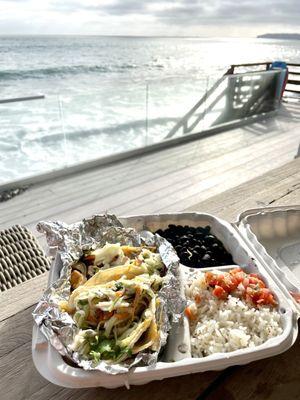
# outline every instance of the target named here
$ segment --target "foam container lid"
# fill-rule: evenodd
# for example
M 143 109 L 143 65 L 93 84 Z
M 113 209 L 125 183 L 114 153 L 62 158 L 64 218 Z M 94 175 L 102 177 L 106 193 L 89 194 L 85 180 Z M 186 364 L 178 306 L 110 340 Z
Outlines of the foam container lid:
M 272 207 L 248 210 L 239 215 L 237 224 L 236 225 L 245 239 L 247 245 L 253 247 L 256 256 L 283 291 L 287 297 L 291 297 L 299 314 L 300 312 L 300 210 L 300 206 L 290 206 L 288 207 Z
M 200 213 L 188 213 L 145 215 L 119 218 L 124 225 L 139 230 L 148 229 L 152 231 L 165 228 L 170 224 L 175 224 L 195 226 L 211 226 L 211 231 L 223 244 L 227 251 L 231 253 L 235 263 L 243 268 L 249 273 L 256 273 L 260 274 L 277 297 L 279 311 L 281 316 L 283 331 L 281 335 L 272 338 L 261 345 L 251 348 L 247 348 L 227 353 L 217 353 L 201 358 L 191 358 L 189 324 L 185 317 L 171 329 L 162 359 L 154 366 L 137 367 L 126 374 L 110 375 L 97 371 L 86 371 L 75 366 L 69 365 L 42 335 L 37 326 L 33 327 L 32 352 L 33 360 L 38 371 L 51 382 L 58 385 L 71 388 L 94 387 L 99 386 L 109 388 L 124 386 L 128 387 L 132 384 L 142 384 L 152 381 L 186 374 L 223 369 L 233 365 L 240 365 L 278 354 L 287 350 L 295 342 L 298 332 L 297 320 L 299 316 L 299 308 L 290 293 L 299 290 L 296 285 L 290 286 L 290 279 L 289 272 L 294 273 L 299 270 L 294 266 L 291 254 L 298 256 L 297 250 L 289 251 L 289 246 L 296 247 L 300 242 L 300 207 L 281 208 L 252 210 L 241 214 L 236 224 L 231 224 L 210 214 Z M 62 266 L 61 259 L 57 256 L 51 268 L 49 276 L 49 285 L 57 279 Z M 181 265 L 182 290 L 189 274 L 194 273 L 193 269 Z M 273 237 L 271 233 L 276 219 L 278 226 L 277 245 L 270 245 Z M 233 266 L 200 269 L 201 271 L 216 269 L 229 269 Z M 289 238 L 285 239 L 284 231 Z M 267 223 L 271 228 L 267 229 Z

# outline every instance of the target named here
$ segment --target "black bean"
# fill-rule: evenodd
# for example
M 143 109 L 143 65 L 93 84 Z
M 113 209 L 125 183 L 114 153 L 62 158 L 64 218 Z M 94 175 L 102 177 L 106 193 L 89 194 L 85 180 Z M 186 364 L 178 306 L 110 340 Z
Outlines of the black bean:
M 212 250 L 216 252 L 220 252 L 221 250 L 221 248 L 219 244 L 217 243 L 213 243 L 211 247 L 212 247 Z
M 199 257 L 198 253 L 194 251 L 192 253 L 191 259 L 194 259 L 192 260 L 197 261 Z
M 207 235 L 204 237 L 204 241 L 207 243 L 211 244 L 215 243 L 215 237 L 212 235 Z
M 198 241 L 202 241 L 204 237 L 204 234 L 202 233 L 195 233 L 195 237 Z
M 210 233 L 210 228 L 211 230 L 210 226 L 205 226 L 204 231 L 207 235 L 208 234 Z
M 182 263 L 190 267 L 199 268 L 210 266 L 234 264 L 231 256 L 224 247 L 221 241 L 212 234 L 210 226 L 200 227 L 193 227 L 186 225 L 184 226 L 180 225 L 171 224 L 164 230 L 160 229 L 156 232 L 161 236 L 166 238 L 174 247 Z
M 211 256 L 210 255 L 206 253 L 202 258 L 202 261 L 210 261 L 211 260 Z

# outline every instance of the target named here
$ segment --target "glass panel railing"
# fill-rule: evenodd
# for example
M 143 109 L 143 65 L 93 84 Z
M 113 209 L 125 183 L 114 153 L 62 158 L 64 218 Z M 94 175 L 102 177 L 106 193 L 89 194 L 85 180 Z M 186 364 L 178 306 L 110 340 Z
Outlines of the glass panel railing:
M 191 109 L 204 94 L 208 89 L 210 84 L 210 80 L 208 77 L 204 79 L 179 80 L 179 78 L 167 79 L 157 82 L 149 82 L 147 87 L 148 91 L 147 102 L 147 143 L 150 144 L 159 142 L 165 139 L 181 120 L 184 113 Z M 188 131 L 182 132 L 177 131 L 175 135 L 170 135 L 173 137 L 179 136 L 182 134 L 188 134 Z
M 21 178 L 39 174 L 57 168 L 57 160 L 60 160 L 61 167 L 64 167 L 67 151 L 66 140 L 58 140 L 62 134 L 62 123 L 59 106 L 58 99 L 54 98 L 40 99 L 25 101 L 19 101 L 0 104 L 0 172 L 0 184 L 15 180 Z
M 91 91 L 85 95 L 51 95 L 41 99 L 26 101 L 0 102 L 0 184 L 38 175 L 100 158 L 140 147 L 144 147 L 147 143 L 146 136 L 146 85 L 123 85 L 119 84 L 118 87 L 106 85 L 101 90 Z
M 167 139 L 180 137 L 201 132 L 209 128 L 244 119 L 250 116 L 269 112 L 276 108 L 280 92 L 280 71 L 268 71 L 248 74 L 227 75 L 215 80 L 209 78 L 183 81 L 178 78 L 147 82 L 146 84 L 106 84 L 96 90 L 87 90 L 87 94 L 71 95 L 64 94 L 47 96 L 43 99 L 6 103 L 0 102 L 0 184 L 56 170 L 134 149 L 161 142 Z
M 88 94 L 75 96 L 61 95 L 59 96 L 62 114 L 64 133 L 67 139 L 68 147 L 68 164 L 84 162 L 122 152 L 146 145 L 146 90 L 145 85 L 133 85 L 119 84 L 118 87 L 103 87 L 102 90 L 93 91 Z

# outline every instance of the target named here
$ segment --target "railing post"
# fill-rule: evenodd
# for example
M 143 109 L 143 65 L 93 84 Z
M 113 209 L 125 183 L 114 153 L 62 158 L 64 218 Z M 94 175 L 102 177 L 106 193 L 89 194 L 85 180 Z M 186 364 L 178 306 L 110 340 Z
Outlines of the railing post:
M 66 134 L 64 117 L 63 110 L 63 105 L 62 100 L 60 95 L 58 95 L 58 99 L 59 111 L 61 126 L 64 142 L 63 140 L 64 145 L 65 163 L 66 166 L 68 166 L 69 162 L 69 156 L 67 144 L 67 139 Z
M 149 102 L 149 85 L 150 84 L 146 83 L 146 100 L 145 109 L 146 117 L 145 124 L 146 138 L 145 143 L 147 146 L 148 142 L 148 120 Z
M 183 134 L 186 134 L 188 131 L 187 119 L 186 121 L 185 119 L 183 126 Z

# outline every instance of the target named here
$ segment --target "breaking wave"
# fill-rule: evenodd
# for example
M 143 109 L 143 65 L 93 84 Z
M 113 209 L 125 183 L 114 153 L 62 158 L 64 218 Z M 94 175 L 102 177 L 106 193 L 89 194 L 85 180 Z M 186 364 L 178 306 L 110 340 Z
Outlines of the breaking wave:
M 137 64 L 124 63 L 122 64 L 116 64 L 112 66 L 104 65 L 85 65 L 63 66 L 40 68 L 36 69 L 18 70 L 0 70 L 0 79 L 3 80 L 36 79 L 41 79 L 49 77 L 62 77 L 67 75 L 71 75 L 101 73 L 120 73 L 139 68 Z M 158 64 L 145 64 L 140 66 L 140 68 L 148 67 L 153 68 L 162 69 L 164 65 Z

